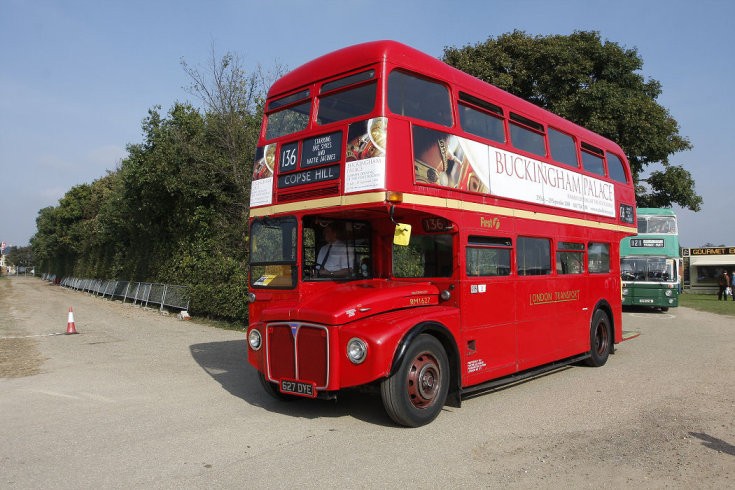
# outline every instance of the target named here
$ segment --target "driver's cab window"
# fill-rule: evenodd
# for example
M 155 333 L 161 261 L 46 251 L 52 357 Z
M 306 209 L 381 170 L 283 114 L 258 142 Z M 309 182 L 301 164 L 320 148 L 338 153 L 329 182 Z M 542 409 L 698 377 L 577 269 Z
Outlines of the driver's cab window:
M 303 234 L 303 280 L 363 279 L 371 277 L 370 225 L 366 222 L 343 220 L 337 220 L 320 217 L 313 217 L 304 219 Z

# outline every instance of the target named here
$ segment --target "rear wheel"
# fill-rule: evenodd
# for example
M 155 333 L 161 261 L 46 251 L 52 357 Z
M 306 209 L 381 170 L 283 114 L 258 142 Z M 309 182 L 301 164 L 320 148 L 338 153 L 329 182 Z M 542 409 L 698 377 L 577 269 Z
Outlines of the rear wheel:
M 613 339 L 610 319 L 606 313 L 601 310 L 597 310 L 593 317 L 590 330 L 590 357 L 586 360 L 586 364 L 593 367 L 599 367 L 605 364 L 611 352 L 613 343 Z
M 422 333 L 411 343 L 398 369 L 393 375 L 381 383 L 381 395 L 385 409 L 392 420 L 401 425 L 412 427 L 422 426 L 432 421 L 438 416 L 446 401 L 449 384 L 449 366 L 446 353 L 441 343 L 432 336 Z

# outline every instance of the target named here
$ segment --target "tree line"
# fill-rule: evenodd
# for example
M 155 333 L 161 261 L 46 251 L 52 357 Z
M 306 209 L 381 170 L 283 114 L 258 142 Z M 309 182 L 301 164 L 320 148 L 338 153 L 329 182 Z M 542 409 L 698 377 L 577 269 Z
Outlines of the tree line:
M 250 179 L 264 103 L 266 78 L 260 70 L 248 75 L 237 57 L 229 54 L 217 59 L 213 54 L 208 68 L 192 67 L 182 60 L 182 65 L 191 83 L 187 90 L 201 102 L 200 109 L 189 103 L 176 103 L 164 115 L 160 107 L 151 108 L 142 123 L 142 142 L 127 145 L 128 156 L 112 171 L 91 183 L 73 186 L 57 204 L 40 210 L 36 221 L 37 231 L 30 241 L 37 272 L 50 272 L 58 277 L 70 276 L 184 284 L 189 288 L 191 311 L 196 314 L 233 320 L 245 318 L 247 303 L 247 222 Z
M 128 156 L 111 172 L 89 184 L 74 185 L 56 204 L 38 211 L 37 230 L 30 244 L 36 271 L 68 276 L 173 283 L 189 286 L 191 311 L 198 315 L 242 321 L 247 313 L 247 223 L 250 181 L 268 81 L 284 71 L 276 66 L 270 78 L 260 70 L 247 74 L 237 56 L 230 54 L 217 58 L 213 52 L 207 68 L 193 67 L 182 60 L 182 66 L 191 84 L 187 91 L 202 103 L 198 108 L 190 103 L 177 103 L 164 114 L 160 106 L 150 109 L 142 124 L 142 142 L 127 145 Z M 460 48 L 446 47 L 442 60 L 618 142 L 628 156 L 635 174 L 639 206 L 661 207 L 676 204 L 698 211 L 702 201 L 687 170 L 669 163 L 669 156 L 692 147 L 679 133 L 677 121 L 655 100 L 661 93 L 660 82 L 644 79 L 639 73 L 643 63 L 637 52 L 602 40 L 597 32 L 576 32 L 567 36 L 531 36 L 518 31 Z M 647 165 L 656 163 L 664 168 L 651 172 L 645 181 L 640 177 Z

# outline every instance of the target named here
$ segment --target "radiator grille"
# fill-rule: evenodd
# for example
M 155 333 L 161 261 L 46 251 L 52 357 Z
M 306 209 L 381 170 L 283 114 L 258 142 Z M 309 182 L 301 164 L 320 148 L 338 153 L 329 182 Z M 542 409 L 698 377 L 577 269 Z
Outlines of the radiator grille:
M 303 381 L 314 382 L 318 389 L 325 389 L 329 380 L 329 337 L 327 328 L 323 326 L 293 322 L 294 323 L 276 323 L 267 325 L 267 354 L 268 376 L 271 381 L 277 382 L 282 379 L 292 379 Z

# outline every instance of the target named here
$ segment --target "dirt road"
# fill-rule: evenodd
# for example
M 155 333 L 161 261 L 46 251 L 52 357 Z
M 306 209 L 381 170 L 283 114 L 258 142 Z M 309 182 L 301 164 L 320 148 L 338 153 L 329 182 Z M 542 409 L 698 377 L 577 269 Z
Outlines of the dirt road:
M 464 401 L 461 409 L 446 408 L 434 423 L 418 429 L 396 428 L 384 414 L 378 397 L 369 393 L 346 393 L 337 403 L 307 400 L 283 404 L 270 399 L 260 389 L 255 373 L 245 362 L 246 344 L 243 333 L 217 329 L 52 286 L 33 278 L 0 279 L 0 488 L 283 488 L 291 486 L 330 488 L 733 488 L 735 482 L 735 320 L 678 307 L 668 313 L 624 312 L 624 330 L 641 334 L 621 345 L 603 368 L 572 367 L 513 387 Z M 73 305 L 78 335 L 53 335 L 65 332 L 68 308 Z

